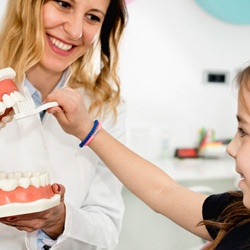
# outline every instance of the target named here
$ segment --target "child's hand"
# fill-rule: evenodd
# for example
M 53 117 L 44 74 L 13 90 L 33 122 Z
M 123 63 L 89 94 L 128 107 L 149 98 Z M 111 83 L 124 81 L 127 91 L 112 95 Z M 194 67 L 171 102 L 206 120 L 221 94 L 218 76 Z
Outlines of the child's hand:
M 71 134 L 77 137 L 81 140 L 85 137 L 92 127 L 93 126 L 93 122 L 89 116 L 87 109 L 83 101 L 83 98 L 81 94 L 70 88 L 60 89 L 56 90 L 52 93 L 46 98 L 46 102 L 57 101 L 60 107 L 54 107 L 47 110 L 49 114 L 50 113 L 54 115 L 63 129 L 66 133 Z

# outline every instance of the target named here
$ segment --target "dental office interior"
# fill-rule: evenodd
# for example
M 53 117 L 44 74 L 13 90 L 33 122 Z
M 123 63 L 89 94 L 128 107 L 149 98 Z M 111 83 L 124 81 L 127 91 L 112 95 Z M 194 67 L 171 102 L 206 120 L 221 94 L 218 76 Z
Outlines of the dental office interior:
M 129 20 L 121 48 L 120 76 L 122 83 L 122 92 L 127 104 L 127 145 L 136 152 L 157 165 L 180 183 L 195 190 L 209 194 L 237 189 L 238 177 L 235 172 L 234 160 L 226 154 L 226 146 L 237 130 L 236 114 L 237 110 L 237 93 L 234 83 L 234 78 L 238 71 L 247 65 L 250 60 L 250 2 L 246 0 L 149 0 L 128 0 L 128 6 Z M 166 218 L 152 211 L 124 187 L 123 194 L 126 208 L 122 232 L 117 250 L 200 250 L 204 244 L 202 240 L 181 228 Z
M 153 0 L 127 0 L 129 19 L 120 49 L 120 77 L 122 84 L 122 94 L 127 104 L 127 146 L 165 171 L 178 182 L 192 189 L 209 194 L 237 189 L 237 177 L 234 167 L 234 161 L 226 153 L 226 144 L 235 134 L 237 127 L 236 117 L 237 103 L 237 96 L 233 83 L 234 77 L 238 70 L 247 65 L 250 59 L 250 15 L 247 16 L 250 8 L 250 3 L 246 0 Z M 119 244 L 115 250 L 200 250 L 204 243 L 201 239 L 182 229 L 166 218 L 155 213 L 124 187 L 123 194 L 126 209 Z M 8 0 L 1 0 L 0 18 Z

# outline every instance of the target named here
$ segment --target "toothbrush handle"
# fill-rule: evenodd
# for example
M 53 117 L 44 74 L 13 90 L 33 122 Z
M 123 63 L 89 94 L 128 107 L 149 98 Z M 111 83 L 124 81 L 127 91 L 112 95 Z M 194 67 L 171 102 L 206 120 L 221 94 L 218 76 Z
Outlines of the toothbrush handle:
M 35 109 L 37 113 L 39 113 L 44 110 L 47 110 L 49 108 L 55 107 L 60 105 L 55 101 L 56 102 L 49 102 L 40 106 Z
M 49 102 L 47 103 L 37 107 L 34 109 L 20 113 L 19 113 L 15 115 L 14 114 L 14 118 L 17 120 L 20 119 L 34 115 L 35 115 L 46 109 L 58 106 L 60 105 L 56 102 Z

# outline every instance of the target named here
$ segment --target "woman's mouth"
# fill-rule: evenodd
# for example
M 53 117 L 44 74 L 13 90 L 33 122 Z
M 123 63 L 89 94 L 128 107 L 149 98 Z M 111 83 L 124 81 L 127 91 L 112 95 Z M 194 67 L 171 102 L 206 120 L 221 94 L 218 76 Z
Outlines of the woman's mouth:
M 48 36 L 52 44 L 59 49 L 63 51 L 68 51 L 72 49 L 73 45 L 66 44 L 60 41 L 53 37 L 49 36 Z

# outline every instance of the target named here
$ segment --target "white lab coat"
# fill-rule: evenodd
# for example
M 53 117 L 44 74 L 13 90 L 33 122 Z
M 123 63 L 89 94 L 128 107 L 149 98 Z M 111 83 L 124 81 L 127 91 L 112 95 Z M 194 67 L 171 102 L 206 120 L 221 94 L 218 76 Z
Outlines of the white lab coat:
M 0 167 L 0 171 L 46 170 L 50 173 L 51 183 L 59 183 L 65 186 L 66 219 L 64 232 L 58 239 L 57 244 L 51 249 L 70 250 L 86 250 L 113 249 L 117 243 L 122 221 L 124 206 L 121 194 L 122 185 L 109 170 L 91 150 L 87 147 L 80 148 L 78 139 L 65 133 L 61 128 L 55 118 L 47 113 L 41 123 L 39 115 L 16 121 L 14 120 L 0 131 L 0 145 L 1 150 Z M 17 229 L 0 224 L 0 248 L 8 250 L 19 250 L 28 249 L 33 250 L 37 249 L 36 240 L 37 231 L 30 233 L 25 233 L 17 230 Z M 110 117 L 105 120 L 101 120 L 104 128 L 108 131 L 116 138 L 122 142 L 125 140 L 125 111 L 124 104 L 120 104 L 117 120 L 115 125 Z

